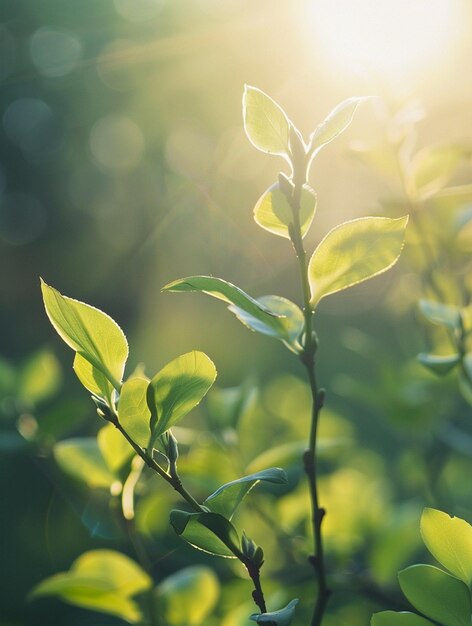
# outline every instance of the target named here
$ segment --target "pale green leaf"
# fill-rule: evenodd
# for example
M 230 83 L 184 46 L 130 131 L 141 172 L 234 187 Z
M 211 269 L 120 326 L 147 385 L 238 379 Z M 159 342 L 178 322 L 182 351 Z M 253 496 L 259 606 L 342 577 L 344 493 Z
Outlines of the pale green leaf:
M 54 456 L 58 464 L 63 471 L 93 488 L 108 488 L 116 481 L 116 477 L 107 465 L 101 453 L 96 439 L 91 437 L 89 438 L 77 438 L 61 441 L 54 446 Z
M 352 121 L 357 108 L 360 103 L 369 98 L 365 97 L 351 97 L 338 104 L 325 119 L 322 123 L 320 123 L 311 136 L 311 140 L 309 148 L 309 152 L 314 155 L 325 145 L 334 139 L 349 127 Z
M 229 520 L 218 514 L 212 512 L 198 513 L 190 513 L 178 510 L 172 510 L 170 516 L 170 522 L 177 534 L 182 536 L 186 541 L 196 548 L 214 555 L 230 558 L 233 558 L 241 554 L 240 547 L 240 541 L 236 530 Z
M 256 204 L 254 211 L 254 218 L 257 224 L 266 230 L 276 235 L 290 239 L 289 229 L 289 225 L 293 224 L 293 213 L 287 198 L 280 188 L 279 184 L 274 184 L 263 194 Z M 300 224 L 303 238 L 308 231 L 312 222 L 315 213 L 317 200 L 315 192 L 307 185 L 303 185 L 301 192 L 300 203 Z
M 251 143 L 258 149 L 266 153 L 276 154 L 286 156 L 289 150 L 289 143 L 290 125 L 287 117 L 279 105 L 266 94 L 257 88 L 246 85 L 244 90 L 243 101 L 243 116 L 245 132 Z
M 395 219 L 379 217 L 367 217 L 346 222 L 332 229 L 320 243 L 311 257 L 308 268 L 311 291 L 311 302 L 315 307 L 324 296 L 338 292 L 382 273 L 392 267 L 398 259 L 402 250 L 408 217 Z
M 37 404 L 52 396 L 57 390 L 61 381 L 61 371 L 59 363 L 56 357 L 50 351 L 42 350 L 31 357 L 22 370 L 19 379 L 19 385 L 18 394 L 22 399 L 30 404 Z
M 445 375 L 451 371 L 460 361 L 460 356 L 456 354 L 444 356 L 440 355 L 435 355 L 420 353 L 417 357 L 420 363 L 438 375 Z
M 110 404 L 112 403 L 113 390 L 114 390 L 113 384 L 109 381 L 105 374 L 91 363 L 84 357 L 80 353 L 76 353 L 73 364 L 73 368 L 82 385 L 89 391 L 95 395 L 104 399 Z
M 472 584 L 472 526 L 462 519 L 432 508 L 425 508 L 422 515 L 420 528 L 423 541 L 428 549 L 438 562 L 468 585 Z
M 461 146 L 450 146 L 428 147 L 418 152 L 412 160 L 410 168 L 409 177 L 414 190 L 420 195 L 422 199 L 428 198 L 439 191 L 444 187 L 466 156 L 470 155 L 470 151 Z
M 107 466 L 114 475 L 118 476 L 119 472 L 122 468 L 130 459 L 134 453 L 133 449 L 120 432 L 116 428 L 113 424 L 107 424 L 98 432 L 97 439 L 98 446 Z
M 250 329 L 265 335 L 281 340 L 292 352 L 299 353 L 302 348 L 300 342 L 301 336 L 304 329 L 304 317 L 302 311 L 296 304 L 285 298 L 278 296 L 263 296 L 257 299 L 261 305 L 270 309 L 272 313 L 281 317 L 271 318 L 270 324 L 252 315 L 239 307 L 234 306 L 230 306 L 229 310 L 234 313 L 239 320 Z
M 53 326 L 64 341 L 73 349 L 103 373 L 117 390 L 120 386 L 128 353 L 128 346 L 125 336 L 119 326 L 106 314 L 94 307 L 62 295 L 55 289 L 49 286 L 41 280 L 41 286 L 46 312 Z
M 151 413 L 152 433 L 153 441 L 176 423 L 198 405 L 213 384 L 217 373 L 213 362 L 202 352 L 192 351 L 173 360 L 155 375 L 148 386 L 147 395 L 147 403 Z
M 419 307 L 423 315 L 432 323 L 444 326 L 453 330 L 460 328 L 460 308 L 455 306 L 444 304 L 429 300 L 420 300 Z
M 445 626 L 470 626 L 471 612 L 471 598 L 469 589 L 462 581 L 433 566 L 427 565 L 415 565 L 399 572 L 398 576 L 401 588 L 407 598 L 416 609 L 426 616 Z
M 276 611 L 259 614 L 251 614 L 250 619 L 258 623 L 268 623 L 274 624 L 277 626 L 290 626 L 294 615 L 295 609 L 299 601 L 298 599 L 294 599 L 284 608 Z
M 273 467 L 235 480 L 222 486 L 205 499 L 204 503 L 212 512 L 217 513 L 230 520 L 233 516 L 238 506 L 247 494 L 259 481 L 263 481 L 278 484 L 287 484 L 287 477 L 285 471 L 280 468 Z
M 407 612 L 383 611 L 384 612 L 375 613 L 372 617 L 371 622 L 371 626 L 432 626 L 432 622 L 425 618 L 411 612 Z
M 147 447 L 151 436 L 150 423 L 151 414 L 147 404 L 146 396 L 149 383 L 148 379 L 140 377 L 126 379 L 122 386 L 118 406 L 118 413 L 120 423 L 128 434 L 132 437 L 134 441 L 143 447 Z
M 170 626 L 200 626 L 212 612 L 218 600 L 220 593 L 220 586 L 217 578 L 210 568 L 203 566 L 192 566 L 180 570 L 168 577 L 156 587 L 157 603 L 159 610 L 159 617 L 164 616 L 166 623 Z

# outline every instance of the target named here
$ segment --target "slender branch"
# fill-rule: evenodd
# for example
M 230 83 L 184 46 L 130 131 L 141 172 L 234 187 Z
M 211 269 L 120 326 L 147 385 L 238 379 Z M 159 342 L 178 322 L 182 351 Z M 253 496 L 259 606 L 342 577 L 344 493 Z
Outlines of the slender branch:
M 313 310 L 310 300 L 310 291 L 306 255 L 303 243 L 300 220 L 300 202 L 302 187 L 305 181 L 305 175 L 298 177 L 294 167 L 294 187 L 292 195 L 289 199 L 294 217 L 294 225 L 289 231 L 298 261 L 303 296 L 304 330 L 303 352 L 299 355 L 306 369 L 312 397 L 312 406 L 311 421 L 308 448 L 303 456 L 304 468 L 308 480 L 312 510 L 312 521 L 315 555 L 309 559 L 314 568 L 317 575 L 317 597 L 311 621 L 311 626 L 320 626 L 331 592 L 327 584 L 321 526 L 326 511 L 319 506 L 316 465 L 316 455 L 317 433 L 320 411 L 323 405 L 325 394 L 323 389 L 318 388 L 315 365 L 315 355 L 317 347 L 317 342 L 313 327 Z

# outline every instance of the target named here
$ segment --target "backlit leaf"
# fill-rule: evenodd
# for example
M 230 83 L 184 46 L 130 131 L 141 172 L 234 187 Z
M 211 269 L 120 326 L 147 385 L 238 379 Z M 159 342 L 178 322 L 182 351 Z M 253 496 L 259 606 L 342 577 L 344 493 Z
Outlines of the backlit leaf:
M 468 585 L 472 584 L 472 526 L 462 519 L 432 508 L 425 508 L 421 520 L 421 534 L 426 547 L 437 560 L 442 565 Z
M 162 581 L 156 589 L 159 617 L 164 616 L 166 623 L 170 626 L 200 626 L 211 613 L 215 606 L 220 594 L 220 586 L 217 578 L 210 568 L 202 566 L 192 566 L 180 570 Z
M 427 565 L 415 565 L 399 572 L 398 576 L 401 588 L 407 598 L 415 608 L 426 616 L 445 626 L 470 626 L 471 610 L 471 598 L 469 589 L 462 581 L 433 566 Z
M 285 471 L 280 468 L 274 467 L 240 478 L 222 486 L 204 500 L 204 504 L 214 512 L 217 513 L 230 520 L 240 503 L 251 489 L 260 481 L 264 481 L 279 484 L 287 484 L 287 477 Z
M 197 406 L 213 384 L 217 373 L 213 362 L 202 352 L 192 351 L 173 360 L 155 375 L 148 386 L 147 395 L 147 403 L 151 413 L 151 420 L 154 424 L 152 431 L 153 441 L 167 430 Z
M 102 372 L 115 388 L 119 388 L 128 354 L 128 346 L 125 336 L 119 326 L 106 314 L 94 307 L 62 295 L 55 289 L 41 281 L 41 286 L 46 312 L 52 324 L 60 336 L 69 346 Z
M 289 149 L 289 141 L 290 125 L 286 115 L 279 105 L 266 94 L 257 88 L 246 85 L 244 90 L 243 101 L 243 116 L 245 132 L 251 143 L 258 149 L 266 153 L 276 154 L 285 156 Z
M 73 368 L 82 385 L 89 391 L 97 396 L 106 400 L 111 404 L 114 389 L 113 385 L 102 371 L 96 367 L 79 353 L 76 353 L 73 364 Z
M 338 292 L 382 273 L 394 265 L 401 253 L 408 217 L 394 219 L 379 217 L 366 217 L 343 223 L 330 231 L 317 247 L 310 260 L 308 269 L 311 289 L 311 302 L 315 307 L 324 296 Z
M 147 404 L 146 396 L 149 383 L 149 379 L 139 377 L 129 378 L 122 385 L 118 406 L 118 412 L 119 420 L 124 429 L 133 439 L 137 443 L 143 447 L 147 447 L 151 436 L 150 423 L 151 413 Z
M 99 449 L 110 471 L 117 475 L 122 468 L 134 453 L 133 449 L 120 432 L 111 424 L 107 424 L 97 433 L 97 441 Z
M 325 119 L 324 121 L 320 123 L 311 136 L 311 142 L 309 148 L 309 152 L 315 154 L 325 145 L 334 139 L 349 127 L 352 121 L 357 108 L 360 103 L 369 98 L 363 97 L 353 97 L 343 101 L 335 107 Z
M 182 536 L 186 541 L 195 547 L 211 554 L 224 557 L 233 558 L 237 555 L 241 554 L 240 547 L 240 541 L 236 530 L 229 520 L 218 514 L 213 512 L 203 513 L 190 513 L 178 510 L 172 510 L 170 516 L 170 522 L 177 534 Z
M 82 481 L 90 487 L 95 488 L 109 488 L 116 481 L 116 477 L 107 465 L 101 453 L 96 439 L 92 437 L 88 438 L 75 438 L 59 442 L 54 447 L 54 455 L 57 462 L 62 469 L 73 477 Z
M 257 224 L 266 230 L 276 235 L 290 239 L 288 226 L 293 223 L 293 213 L 287 198 L 280 188 L 279 184 L 274 184 L 263 194 L 256 204 L 254 211 L 254 218 Z M 302 188 L 300 202 L 300 221 L 302 237 L 308 232 L 315 213 L 317 200 L 315 192 L 306 184 Z

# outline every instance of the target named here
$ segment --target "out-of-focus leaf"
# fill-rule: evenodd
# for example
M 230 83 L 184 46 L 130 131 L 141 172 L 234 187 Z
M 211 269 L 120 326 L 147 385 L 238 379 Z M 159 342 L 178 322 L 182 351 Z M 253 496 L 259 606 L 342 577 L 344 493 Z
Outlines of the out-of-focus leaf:
M 420 363 L 438 375 L 445 375 L 451 371 L 460 361 L 460 356 L 457 354 L 444 356 L 421 353 L 417 357 Z
M 471 608 L 471 598 L 469 589 L 462 581 L 433 566 L 420 564 L 412 566 L 399 572 L 398 576 L 401 588 L 407 598 L 416 609 L 426 616 L 445 626 L 470 626 Z
M 251 461 L 247 468 L 248 471 L 255 472 L 259 471 L 265 467 L 273 465 L 283 466 L 287 467 L 295 462 L 299 463 L 303 453 L 306 449 L 307 445 L 306 441 L 297 441 L 295 442 L 289 442 L 275 446 L 264 451 Z M 317 452 L 319 452 L 318 444 L 321 442 L 317 442 Z
M 139 622 L 142 618 L 139 608 L 131 597 L 148 589 L 152 582 L 145 572 L 129 558 L 119 553 L 108 550 L 96 550 L 85 553 L 75 561 L 68 572 L 55 575 L 41 582 L 31 593 L 32 598 L 47 595 L 54 595 L 73 605 L 117 616 L 131 623 Z
M 446 326 L 452 330 L 457 330 L 460 326 L 460 311 L 459 307 L 422 299 L 419 303 L 419 307 L 421 312 L 427 320 L 435 324 Z
M 57 462 L 64 471 L 75 478 L 82 481 L 90 487 L 95 488 L 109 488 L 117 479 L 107 465 L 101 453 L 96 439 L 91 437 L 89 438 L 77 438 L 61 441 L 54 446 L 54 455 Z
M 113 474 L 117 475 L 123 466 L 131 457 L 134 453 L 133 449 L 120 432 L 111 424 L 107 424 L 98 432 L 97 441 L 99 449 L 108 467 Z
M 296 353 L 300 352 L 302 348 L 300 342 L 300 338 L 304 328 L 304 317 L 300 308 L 293 302 L 285 298 L 273 295 L 274 296 L 261 296 L 257 301 L 263 306 L 268 308 L 273 313 L 281 317 L 272 317 L 269 325 L 267 319 L 263 321 L 240 308 L 235 306 L 230 306 L 228 310 L 232 311 L 241 322 L 251 329 L 262 334 L 279 339 L 292 351 Z
M 200 626 L 211 613 L 218 600 L 220 592 L 220 586 L 217 578 L 210 568 L 202 566 L 192 566 L 183 569 L 168 577 L 156 587 L 160 617 L 164 616 L 166 623 L 170 626 Z
M 96 367 L 79 353 L 76 353 L 73 364 L 73 368 L 80 382 L 87 390 L 111 403 L 114 388 L 113 385 L 102 371 Z
M 371 622 L 371 626 L 432 626 L 432 622 L 425 618 L 411 612 L 407 612 L 383 611 L 384 612 L 375 613 L 372 617 Z
M 290 239 L 289 229 L 289 225 L 293 224 L 293 213 L 289 203 L 285 195 L 281 190 L 279 184 L 274 184 L 260 197 L 254 209 L 254 218 L 257 224 L 266 230 L 274 234 L 285 238 Z M 312 222 L 315 213 L 317 200 L 315 192 L 307 185 L 303 185 L 300 200 L 300 224 L 303 238 L 308 231 Z
M 213 512 L 197 513 L 190 513 L 178 510 L 172 510 L 170 516 L 170 521 L 176 533 L 181 536 L 189 543 L 197 548 L 214 555 L 233 558 L 240 553 L 240 541 L 236 530 L 229 520 L 218 514 Z
M 186 415 L 203 399 L 215 380 L 217 373 L 214 364 L 204 352 L 192 351 L 173 360 L 155 375 L 149 384 L 147 391 L 147 402 L 151 415 L 151 427 L 153 441 Z
M 315 155 L 321 148 L 339 135 L 348 128 L 352 121 L 356 110 L 359 104 L 369 98 L 363 97 L 353 97 L 343 101 L 333 109 L 323 122 L 321 122 L 312 134 L 310 139 L 309 152 Z
M 265 153 L 276 154 L 283 156 L 287 155 L 289 148 L 289 142 L 290 126 L 288 118 L 280 106 L 266 94 L 262 91 L 249 85 L 245 85 L 243 100 L 243 114 L 244 126 L 246 134 L 251 143 L 258 149 Z
M 60 366 L 57 359 L 51 352 L 44 350 L 34 355 L 24 366 L 20 375 L 18 393 L 21 398 L 31 404 L 37 404 L 52 396 L 57 390 L 61 381 L 61 373 Z
M 147 447 L 151 434 L 150 423 L 151 413 L 147 404 L 146 396 L 149 383 L 149 379 L 139 377 L 129 378 L 123 383 L 118 404 L 118 410 L 119 420 L 124 429 L 133 439 L 136 442 L 143 447 Z
M 251 614 L 250 619 L 258 623 L 266 623 L 270 622 L 278 626 L 290 626 L 294 615 L 295 609 L 299 601 L 298 599 L 294 599 L 284 608 L 276 611 L 259 614 Z
M 338 292 L 382 273 L 392 267 L 398 259 L 402 249 L 408 216 L 396 219 L 375 217 L 362 218 L 343 223 L 330 231 L 317 247 L 310 260 L 308 270 L 311 289 L 311 302 L 315 307 L 324 296 Z
M 453 574 L 469 585 L 472 583 L 472 526 L 462 519 L 432 508 L 425 508 L 421 518 L 420 530 L 423 540 L 427 548 L 436 559 Z
M 52 324 L 60 336 L 69 346 L 102 372 L 115 388 L 119 388 L 128 354 L 128 345 L 124 333 L 112 318 L 94 307 L 62 295 L 55 289 L 41 281 L 41 286 L 46 312 Z
M 442 146 L 425 148 L 417 153 L 411 163 L 411 169 L 409 175 L 414 190 L 424 199 L 429 197 L 444 187 L 464 158 L 470 154 L 470 150 L 466 150 L 463 146 Z
M 222 486 L 204 500 L 204 504 L 210 508 L 214 513 L 218 513 L 224 517 L 230 520 L 241 502 L 250 490 L 260 481 L 262 481 L 279 484 L 287 484 L 287 477 L 285 472 L 282 468 L 273 467 L 253 474 L 248 475 L 233 481 Z

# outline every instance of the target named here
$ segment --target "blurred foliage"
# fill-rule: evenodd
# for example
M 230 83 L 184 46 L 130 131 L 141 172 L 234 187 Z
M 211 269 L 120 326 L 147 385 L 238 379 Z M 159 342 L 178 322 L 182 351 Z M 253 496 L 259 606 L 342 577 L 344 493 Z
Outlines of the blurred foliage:
M 163 625 L 250 626 L 249 585 L 240 564 L 194 551 L 169 528 L 168 513 L 181 499 L 121 449 L 109 455 L 111 428 L 100 423 L 78 384 L 65 350 L 54 340 L 42 309 L 38 276 L 111 313 L 130 334 L 129 373 L 144 360 L 155 372 L 177 354 L 196 348 L 206 351 L 218 366 L 219 380 L 204 404 L 175 429 L 182 447 L 179 468 L 184 479 L 202 500 L 226 482 L 277 464 L 290 476 L 288 486 L 257 485 L 234 518 L 264 550 L 268 603 L 271 610 L 312 593 L 312 572 L 305 559 L 311 544 L 306 489 L 299 461 L 308 432 L 309 391 L 299 368 L 278 343 L 249 332 L 214 303 L 197 296 L 189 303 L 160 292 L 161 285 L 190 272 L 225 276 L 255 296 L 278 291 L 300 301 L 289 244 L 253 227 L 251 208 L 277 174 L 278 163 L 267 163 L 246 144 L 240 113 L 240 96 L 244 82 L 260 84 L 300 118 L 305 130 L 337 101 L 354 93 L 380 93 L 385 99 L 372 101 L 339 148 L 328 148 L 309 181 L 317 193 L 321 227 L 312 237 L 318 242 L 333 223 L 357 217 L 381 197 L 386 216 L 410 214 L 408 237 L 400 266 L 394 273 L 321 304 L 316 321 L 320 341 L 320 377 L 329 394 L 321 419 L 320 468 L 329 564 L 334 589 L 325 625 L 365 625 L 373 611 L 405 608 L 395 572 L 426 556 L 416 527 L 425 503 L 472 520 L 469 480 L 472 449 L 470 362 L 470 253 L 472 244 L 470 146 L 463 133 L 469 122 L 462 93 L 453 97 L 446 88 L 417 83 L 427 109 L 389 89 L 354 77 L 335 85 L 332 71 L 308 55 L 296 11 L 304 4 L 199 1 L 176 3 L 163 0 L 55 1 L 6 0 L 2 5 L 0 32 L 0 415 L 2 554 L 0 626 L 89 625 L 92 613 L 49 597 L 29 602 L 26 595 L 43 579 L 75 570 L 78 559 L 105 550 L 113 558 L 130 560 L 154 579 L 152 599 Z M 431 323 L 418 308 L 419 299 L 451 306 L 461 314 L 459 326 Z M 440 357 L 460 354 L 460 364 L 440 377 L 417 360 L 419 352 Z M 137 592 L 128 594 L 128 609 L 153 610 Z M 113 615 L 96 612 L 92 623 L 102 626 L 124 623 Z M 294 625 L 307 623 L 308 610 L 299 604 Z M 112 580 L 103 601 L 116 607 Z

